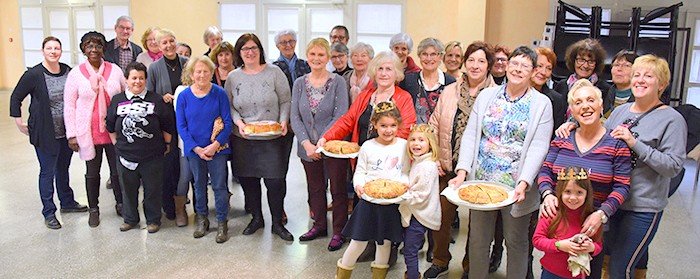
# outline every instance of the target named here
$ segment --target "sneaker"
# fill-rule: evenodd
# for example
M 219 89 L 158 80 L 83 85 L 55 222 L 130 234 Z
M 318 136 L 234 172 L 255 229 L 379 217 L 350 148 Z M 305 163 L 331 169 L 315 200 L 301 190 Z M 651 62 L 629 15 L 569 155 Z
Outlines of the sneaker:
M 62 227 L 60 223 L 55 216 L 52 216 L 45 219 L 45 224 L 48 228 L 53 229 L 59 229 Z
M 428 279 L 432 279 L 437 278 L 444 275 L 447 275 L 449 270 L 446 268 L 439 266 L 435 264 L 432 264 L 429 268 L 423 275 L 424 278 Z

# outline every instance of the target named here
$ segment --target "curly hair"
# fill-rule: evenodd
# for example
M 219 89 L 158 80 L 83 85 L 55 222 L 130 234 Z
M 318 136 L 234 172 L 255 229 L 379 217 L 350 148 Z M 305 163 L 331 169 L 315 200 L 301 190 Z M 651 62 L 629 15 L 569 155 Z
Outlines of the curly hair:
M 567 48 L 565 56 L 566 58 L 566 66 L 571 72 L 575 72 L 575 65 L 577 56 L 583 56 L 587 55 L 592 57 L 596 62 L 594 73 L 601 74 L 605 66 L 604 62 L 607 54 L 603 47 L 599 41 L 595 39 L 588 38 L 579 41 L 573 44 Z

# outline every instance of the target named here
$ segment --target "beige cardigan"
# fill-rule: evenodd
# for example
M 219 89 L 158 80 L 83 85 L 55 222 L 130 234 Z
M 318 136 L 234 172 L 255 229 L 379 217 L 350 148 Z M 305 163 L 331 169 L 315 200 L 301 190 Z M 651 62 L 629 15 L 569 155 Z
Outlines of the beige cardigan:
M 438 183 L 439 177 L 436 162 L 431 161 L 432 153 L 429 152 L 419 157 L 416 157 L 411 164 L 409 175 L 409 198 L 401 201 L 398 209 L 401 214 L 402 222 L 403 227 L 408 227 L 410 223 L 411 217 L 415 217 L 420 224 L 432 230 L 439 230 L 441 223 L 440 196 Z

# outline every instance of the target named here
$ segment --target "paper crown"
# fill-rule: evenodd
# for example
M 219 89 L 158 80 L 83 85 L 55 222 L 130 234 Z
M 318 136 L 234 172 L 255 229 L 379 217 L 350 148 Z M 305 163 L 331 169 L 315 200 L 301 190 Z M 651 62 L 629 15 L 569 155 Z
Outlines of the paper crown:
M 434 133 L 434 126 L 431 124 L 414 124 L 413 126 L 412 124 L 410 131 L 413 132 L 425 132 Z
M 390 111 L 396 108 L 396 105 L 392 102 L 382 102 L 378 104 L 377 104 L 374 109 L 374 113 L 381 113 L 385 112 Z
M 588 179 L 589 173 L 583 169 L 581 169 L 577 174 L 573 169 L 569 169 L 568 173 L 565 172 L 565 169 L 561 169 L 558 174 L 557 179 L 561 181 L 564 180 L 583 180 Z

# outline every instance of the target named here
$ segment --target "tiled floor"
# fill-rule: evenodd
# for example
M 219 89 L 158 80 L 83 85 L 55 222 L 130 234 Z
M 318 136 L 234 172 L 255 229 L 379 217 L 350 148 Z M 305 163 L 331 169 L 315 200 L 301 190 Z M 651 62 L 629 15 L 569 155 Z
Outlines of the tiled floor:
M 57 214 L 63 226 L 61 230 L 51 230 L 44 227 L 37 184 L 38 165 L 35 153 L 27 138 L 18 132 L 8 110 L 10 91 L 0 89 L 0 145 L 4 153 L 0 158 L 0 254 L 0 278 L 280 278 L 334 278 L 336 260 L 342 256 L 343 251 L 329 252 L 326 248 L 330 237 L 304 243 L 284 241 L 270 233 L 269 210 L 264 210 L 267 227 L 253 235 L 244 237 L 241 233 L 251 218 L 243 212 L 242 192 L 238 184 L 230 184 L 232 192 L 229 228 L 230 239 L 224 244 L 215 244 L 213 229 L 205 238 L 197 239 L 192 238 L 193 227 L 177 228 L 172 221 L 164 220 L 162 230 L 155 234 L 148 234 L 142 221 L 142 229 L 120 232 L 118 228 L 122 221 L 114 211 L 114 199 L 111 191 L 102 187 L 100 200 L 102 211 L 100 227 L 90 228 L 87 224 L 87 213 Z M 678 191 L 670 200 L 656 237 L 651 246 L 648 278 L 700 278 L 696 262 L 700 255 L 700 214 L 697 194 L 692 187 L 696 161 L 688 161 L 686 179 Z M 310 228 L 304 172 L 296 155 L 292 155 L 285 206 L 289 219 L 288 229 L 297 237 Z M 84 183 L 85 163 L 76 155 L 72 160 L 71 180 L 78 202 L 87 204 Z M 465 235 L 455 233 L 458 242 L 451 247 L 454 259 L 451 264 L 449 278 L 461 278 L 460 260 L 464 253 Z M 359 263 L 352 278 L 366 278 L 371 276 L 369 263 Z M 397 265 L 389 271 L 388 278 L 403 278 L 405 267 L 401 256 Z M 505 278 L 505 261 L 501 268 L 492 278 Z M 429 265 L 420 253 L 421 271 L 427 269 Z M 535 275 L 539 278 L 540 267 L 535 263 Z M 105 165 L 101 174 L 105 177 L 108 171 Z M 192 207 L 186 209 L 192 215 Z M 536 259 L 542 256 L 536 251 Z M 213 202 L 209 204 L 213 213 Z

